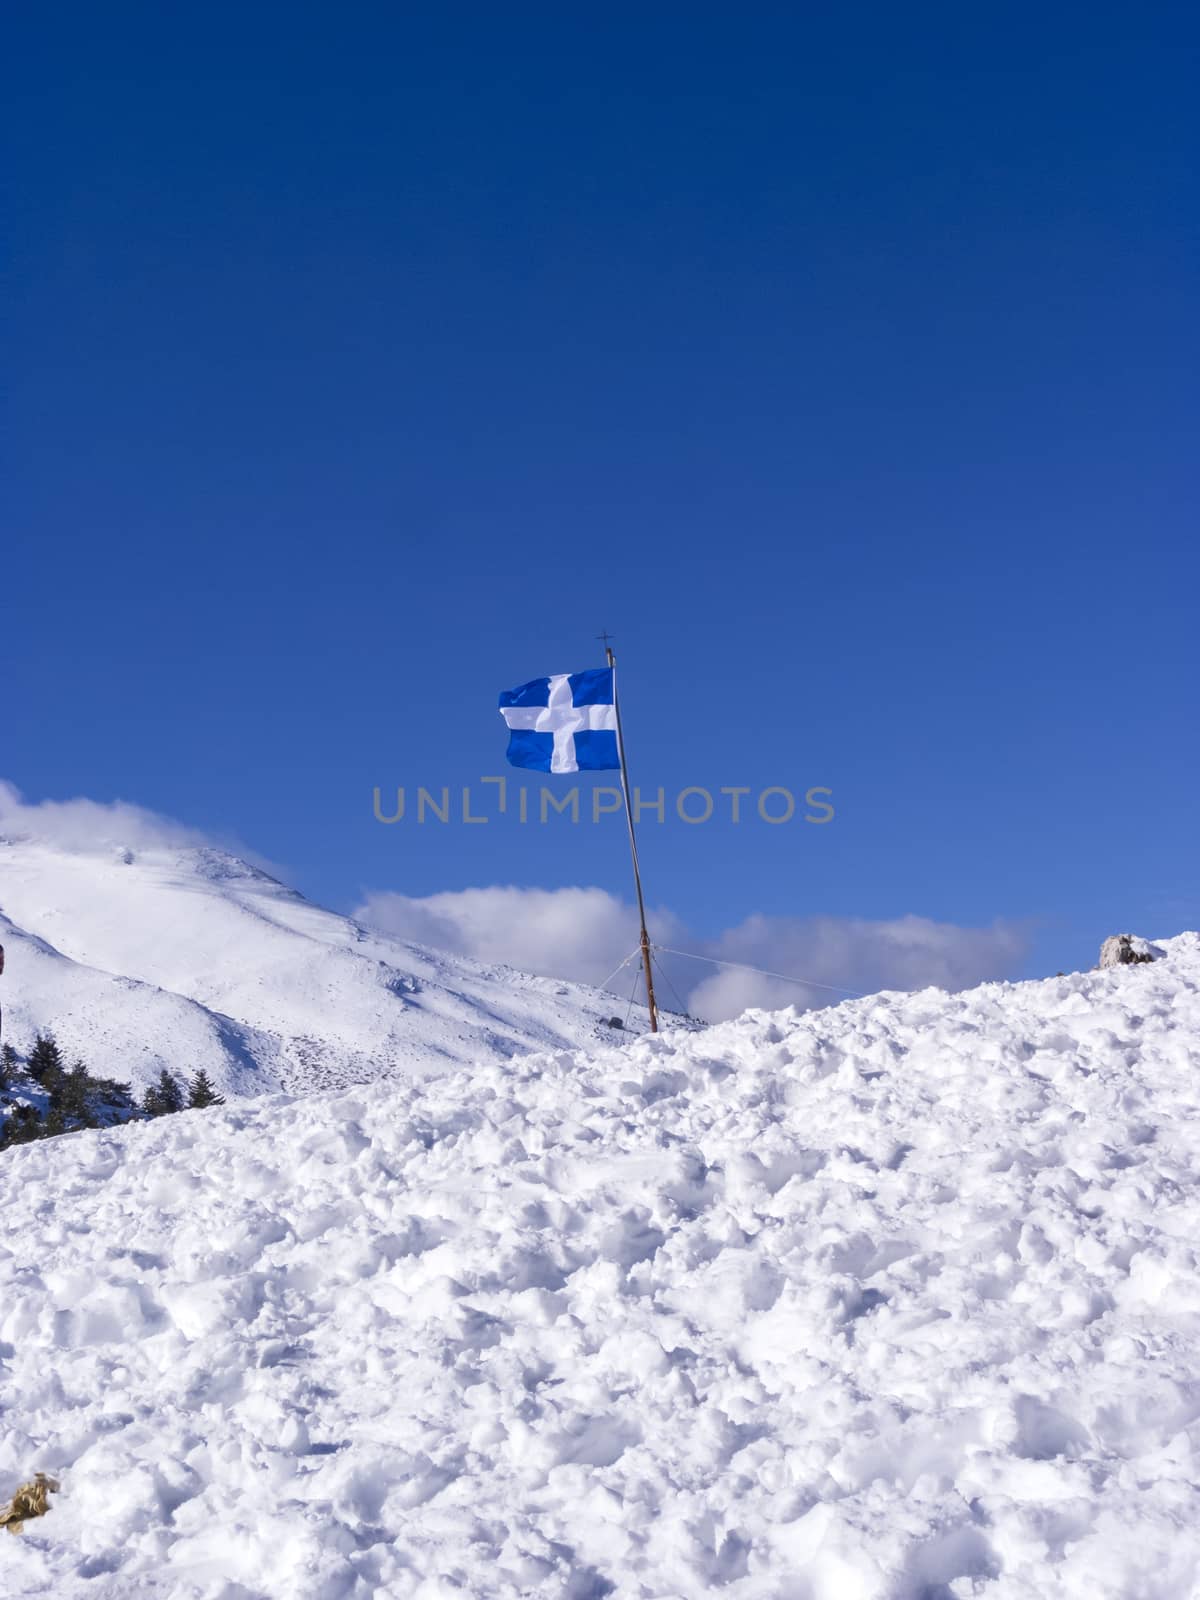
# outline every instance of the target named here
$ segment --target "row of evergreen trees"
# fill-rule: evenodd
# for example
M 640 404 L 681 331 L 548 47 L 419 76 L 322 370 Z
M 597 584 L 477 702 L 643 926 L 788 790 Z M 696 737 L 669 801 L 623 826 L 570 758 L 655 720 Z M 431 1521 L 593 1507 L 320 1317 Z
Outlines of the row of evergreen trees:
M 181 1082 L 164 1067 L 157 1082 L 144 1093 L 140 1106 L 128 1083 L 92 1075 L 80 1060 L 68 1069 L 52 1034 L 39 1034 L 23 1067 L 11 1043 L 0 1046 L 0 1113 L 7 1104 L 7 1115 L 0 1115 L 0 1149 L 63 1133 L 131 1120 L 140 1116 L 155 1117 L 190 1108 L 203 1108 L 225 1103 L 202 1068 L 188 1082 Z M 48 1098 L 44 1112 L 29 1102 L 14 1101 L 22 1079 L 38 1087 Z
M 152 1117 L 188 1109 L 204 1108 L 224 1104 L 224 1097 L 216 1092 L 204 1070 L 200 1070 L 183 1085 L 164 1067 L 157 1083 L 148 1089 L 143 1098 L 142 1109 L 145 1114 Z

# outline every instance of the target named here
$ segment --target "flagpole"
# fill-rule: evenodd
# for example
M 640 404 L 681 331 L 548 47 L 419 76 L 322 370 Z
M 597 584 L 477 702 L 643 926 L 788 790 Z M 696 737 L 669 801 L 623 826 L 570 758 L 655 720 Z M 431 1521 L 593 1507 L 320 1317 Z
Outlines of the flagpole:
M 615 656 L 611 648 L 606 645 L 607 662 L 613 674 L 613 698 L 622 791 L 624 796 L 640 926 L 640 946 L 644 970 L 650 1031 L 658 1032 L 657 1011 L 653 983 L 650 944 L 647 930 L 642 886 L 629 787 L 627 780 L 625 752 L 617 689 Z

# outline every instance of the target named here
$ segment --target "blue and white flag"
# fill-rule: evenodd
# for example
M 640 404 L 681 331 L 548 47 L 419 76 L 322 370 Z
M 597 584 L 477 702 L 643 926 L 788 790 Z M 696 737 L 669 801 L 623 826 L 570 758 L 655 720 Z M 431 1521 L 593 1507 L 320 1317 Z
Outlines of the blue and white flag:
M 620 769 L 612 667 L 538 678 L 499 695 L 499 710 L 510 730 L 507 759 L 513 766 L 552 773 Z

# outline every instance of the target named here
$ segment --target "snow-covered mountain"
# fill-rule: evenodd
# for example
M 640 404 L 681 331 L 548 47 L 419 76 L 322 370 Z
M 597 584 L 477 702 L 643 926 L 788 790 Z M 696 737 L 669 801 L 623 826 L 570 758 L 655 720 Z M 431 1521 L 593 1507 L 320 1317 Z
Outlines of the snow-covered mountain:
M 7 970 L 0 984 L 5 1036 L 24 1051 L 40 1028 L 53 1029 L 68 1059 L 80 1054 L 92 1071 L 144 1086 L 164 1067 L 188 1077 L 202 1066 L 227 1095 L 330 1087 L 398 1073 L 422 1075 L 453 1065 L 594 1040 L 619 1005 L 611 994 L 434 952 L 376 932 L 311 904 L 264 873 L 231 855 L 207 848 L 69 849 L 39 839 L 0 839 L 0 941 L 7 949 Z M 644 1014 L 634 1011 L 632 1026 L 643 1026 Z
M 644 1037 L 626 1047 L 488 1061 L 432 1079 L 254 1102 L 59 1138 L 0 1154 L 0 1496 L 39 1469 L 61 1480 L 49 1514 L 0 1544 L 0 1594 L 93 1600 L 967 1600 L 1194 1600 L 1200 1588 L 1200 936 L 1166 940 L 1164 960 L 1030 983 L 877 997 L 816 1013 L 754 1013 L 702 1033 Z

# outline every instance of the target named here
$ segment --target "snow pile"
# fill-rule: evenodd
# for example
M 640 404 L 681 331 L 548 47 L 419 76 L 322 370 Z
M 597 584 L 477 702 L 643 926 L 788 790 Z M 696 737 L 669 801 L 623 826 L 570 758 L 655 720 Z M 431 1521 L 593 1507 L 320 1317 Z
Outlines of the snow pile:
M 817 1013 L 753 1014 L 705 1033 L 641 1039 L 628 1048 L 497 1061 L 409 1087 L 383 1084 L 295 1101 L 276 1098 L 34 1145 L 0 1157 L 0 1496 L 41 1468 L 63 1482 L 49 1515 L 0 1545 L 0 1593 L 102 1600 L 598 1599 L 859 1600 L 1186 1600 L 1200 1584 L 1199 936 L 1182 935 L 1157 963 L 969 992 L 882 996 Z
M 79 1055 L 93 1072 L 146 1087 L 165 1069 L 188 1079 L 201 1067 L 226 1096 L 329 1088 L 389 1075 L 421 1075 L 450 1066 L 541 1049 L 579 1046 L 599 1038 L 616 1001 L 609 993 L 439 953 L 368 929 L 315 905 L 239 858 L 208 848 L 70 848 L 37 838 L 0 838 L 0 940 L 8 954 L 3 986 L 4 1037 L 26 1052 L 39 1029 L 53 1029 L 68 1062 Z

